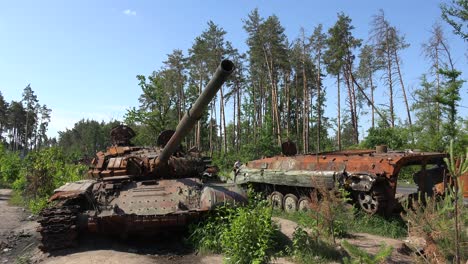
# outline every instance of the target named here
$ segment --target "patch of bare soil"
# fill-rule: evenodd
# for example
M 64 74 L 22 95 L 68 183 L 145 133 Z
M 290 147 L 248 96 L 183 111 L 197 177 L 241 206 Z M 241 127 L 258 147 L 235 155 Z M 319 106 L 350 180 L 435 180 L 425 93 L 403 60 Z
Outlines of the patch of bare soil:
M 9 205 L 8 202 L 12 194 L 12 191 L 8 189 L 0 189 L 0 263 L 13 263 L 23 256 L 27 257 L 27 254 L 32 250 L 37 247 L 38 242 L 36 232 L 35 233 L 36 224 L 30 215 L 23 208 Z
M 363 233 L 352 234 L 351 238 L 345 238 L 349 243 L 354 245 L 362 249 L 371 254 L 376 254 L 379 250 L 382 243 L 388 246 L 392 246 L 393 251 L 390 257 L 388 258 L 386 263 L 413 263 L 414 261 L 406 248 L 403 241 L 395 239 L 374 235 Z M 281 218 L 277 217 L 273 217 L 273 220 L 279 224 L 281 229 L 281 232 L 290 239 L 292 239 L 294 230 L 298 225 L 296 222 Z M 310 233 L 310 230 L 304 229 L 306 232 Z

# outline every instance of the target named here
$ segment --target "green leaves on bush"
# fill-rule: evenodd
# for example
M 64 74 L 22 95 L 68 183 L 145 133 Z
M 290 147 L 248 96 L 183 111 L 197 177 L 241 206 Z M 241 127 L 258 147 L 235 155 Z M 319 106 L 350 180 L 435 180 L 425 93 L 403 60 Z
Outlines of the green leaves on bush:
M 331 244 L 319 239 L 319 236 L 311 237 L 301 226 L 297 226 L 293 234 L 292 242 L 292 246 L 286 250 L 293 258 L 301 263 L 320 263 L 324 262 L 327 263 L 334 260 L 335 261 L 341 259 L 341 255 L 339 251 Z
M 246 207 L 241 207 L 237 208 L 236 213 L 232 219 L 229 227 L 221 234 L 221 243 L 223 251 L 226 255 L 226 263 L 265 263 L 270 259 L 269 251 L 274 243 L 273 240 L 273 235 L 276 228 L 271 219 L 271 209 L 265 201 L 252 208 Z
M 7 186 L 11 185 L 18 177 L 21 169 L 21 160 L 17 152 L 11 152 L 6 150 L 3 145 L 0 144 L 0 183 Z
M 48 197 L 53 193 L 53 190 L 66 183 L 76 181 L 82 179 L 87 167 L 83 165 L 73 164 L 72 160 L 59 148 L 50 148 L 29 152 L 25 158 L 21 159 L 17 153 L 5 151 L 0 145 L 0 182 L 13 188 L 24 200 L 22 203 L 30 208 L 33 213 L 36 213 L 46 206 Z
M 265 263 L 269 261 L 274 245 L 274 235 L 278 228 L 271 220 L 272 210 L 266 201 L 257 201 L 254 197 L 248 206 L 244 207 L 234 207 L 227 205 L 216 208 L 206 220 L 191 228 L 191 235 L 188 240 L 199 250 L 203 252 L 210 252 L 223 253 L 226 257 L 225 259 L 226 263 Z

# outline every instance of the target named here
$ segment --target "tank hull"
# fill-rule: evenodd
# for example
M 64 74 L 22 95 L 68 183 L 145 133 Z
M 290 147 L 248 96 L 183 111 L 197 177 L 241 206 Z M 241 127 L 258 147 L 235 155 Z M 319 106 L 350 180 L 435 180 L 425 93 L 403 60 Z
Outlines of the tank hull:
M 448 156 L 443 153 L 399 152 L 378 153 L 373 150 L 354 150 L 350 151 L 334 152 L 306 155 L 284 156 L 277 156 L 251 161 L 235 170 L 234 174 L 235 182 L 242 185 L 253 184 L 257 189 L 266 192 L 268 196 L 275 192 L 277 201 L 281 200 L 280 208 L 284 208 L 285 198 L 289 195 L 290 202 L 300 202 L 301 197 L 310 202 L 311 193 L 317 190 L 330 190 L 341 187 L 349 191 L 357 204 L 370 213 L 391 214 L 398 204 L 395 197 L 398 175 L 403 168 L 409 166 L 419 166 L 419 170 L 415 175 L 415 181 L 421 192 L 431 195 L 439 189 L 443 189 L 444 181 L 443 176 L 446 172 L 443 159 Z M 297 204 L 292 210 L 296 210 L 301 206 Z M 439 169 L 429 169 L 430 166 L 435 166 Z

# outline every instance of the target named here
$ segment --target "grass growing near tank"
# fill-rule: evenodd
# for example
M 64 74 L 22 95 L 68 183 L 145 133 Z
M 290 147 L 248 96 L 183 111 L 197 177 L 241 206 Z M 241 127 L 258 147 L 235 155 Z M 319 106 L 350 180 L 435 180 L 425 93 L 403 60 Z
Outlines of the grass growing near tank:
M 359 211 L 354 213 L 352 218 L 347 217 L 350 215 L 338 215 L 336 221 L 341 224 L 335 225 L 335 232 L 342 235 L 338 237 L 346 237 L 347 234 L 354 233 L 366 233 L 393 238 L 401 238 L 407 236 L 407 227 L 404 221 L 399 217 L 384 218 L 384 217 L 377 215 L 369 215 Z M 302 226 L 313 229 L 317 229 L 318 225 L 316 218 L 315 212 L 303 212 L 287 213 L 275 210 L 273 214 L 275 216 L 287 219 L 295 222 Z
M 276 240 L 276 236 L 278 233 L 278 227 L 271 221 L 272 210 L 268 203 L 252 196 L 251 193 L 248 206 L 242 207 L 236 207 L 229 205 L 221 206 L 211 212 L 209 216 L 203 221 L 190 227 L 190 235 L 187 241 L 202 253 L 212 252 L 225 254 L 225 263 L 267 263 L 275 252 Z
M 407 236 L 407 226 L 403 219 L 398 216 L 394 216 L 387 218 L 385 218 L 379 215 L 369 215 L 360 211 L 355 214 L 355 218 L 351 222 L 350 231 L 356 233 L 360 232 L 363 233 L 367 233 L 386 237 L 395 238 L 402 238 Z

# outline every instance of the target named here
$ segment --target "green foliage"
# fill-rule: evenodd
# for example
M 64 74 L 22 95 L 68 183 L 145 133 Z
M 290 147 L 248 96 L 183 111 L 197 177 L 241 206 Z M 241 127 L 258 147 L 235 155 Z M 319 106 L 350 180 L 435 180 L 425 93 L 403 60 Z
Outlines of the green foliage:
M 236 209 L 228 205 L 223 205 L 210 212 L 210 214 L 204 221 L 197 224 L 189 227 L 191 236 L 188 238 L 188 242 L 191 244 L 202 253 L 212 252 L 217 253 L 222 253 L 221 236 L 225 230 L 227 230 L 232 217 L 235 213 Z
M 357 211 L 353 219 L 347 221 L 348 229 L 351 232 L 362 232 L 381 236 L 395 238 L 401 238 L 407 236 L 407 226 L 405 222 L 399 217 L 383 217 L 379 215 L 369 215 L 361 211 Z
M 239 208 L 228 229 L 221 235 L 221 242 L 223 251 L 226 255 L 227 263 L 266 263 L 270 258 L 269 251 L 274 243 L 273 238 L 275 227 L 271 220 L 271 208 L 265 203 L 260 203 L 253 208 L 243 207 Z
M 443 3 L 440 6 L 442 13 L 442 19 L 452 26 L 453 32 L 463 38 L 465 41 L 468 40 L 468 33 L 466 24 L 468 19 L 468 3 L 464 0 L 451 0 L 450 3 L 451 4 Z
M 408 146 L 409 132 L 407 128 L 401 127 L 396 127 L 392 128 L 388 127 L 384 127 L 378 126 L 380 127 L 369 128 L 367 137 L 360 144 L 365 148 L 369 148 L 373 149 L 378 145 L 387 145 L 391 149 L 402 149 Z
M 439 94 L 434 99 L 441 104 L 442 108 L 442 112 L 446 115 L 448 120 L 444 124 L 444 128 L 446 132 L 447 136 L 449 136 L 451 140 L 455 139 L 457 131 L 456 129 L 457 105 L 461 99 L 460 94 L 460 90 L 462 86 L 465 81 L 460 79 L 461 72 L 453 69 L 449 70 L 440 69 L 439 72 L 445 80 L 444 80 L 442 88 Z
M 341 237 L 345 237 L 351 233 L 356 232 L 368 233 L 371 234 L 394 238 L 401 238 L 407 236 L 407 224 L 399 217 L 385 218 L 378 215 L 369 215 L 361 211 L 357 211 L 353 214 L 349 214 L 349 209 L 344 212 L 339 212 L 335 221 L 334 231 L 336 236 Z M 324 225 L 323 221 L 316 212 L 302 212 L 286 213 L 282 211 L 274 211 L 274 215 L 283 218 L 288 219 L 316 232 L 320 235 L 330 236 L 329 230 L 322 228 Z M 326 233 L 322 233 L 324 229 Z
M 349 254 L 351 258 L 344 258 L 343 261 L 346 264 L 371 264 L 384 263 L 387 257 L 391 255 L 393 248 L 390 246 L 386 246 L 382 244 L 378 252 L 373 256 L 365 251 L 351 244 L 344 239 L 341 244 L 346 250 Z
M 341 259 L 341 254 L 332 244 L 325 242 L 318 237 L 312 238 L 304 229 L 297 225 L 293 234 L 292 243 L 291 247 L 287 248 L 286 251 L 297 261 L 301 263 L 328 263 L 331 261 L 336 261 Z
M 264 263 L 268 262 L 271 256 L 274 245 L 274 235 L 278 229 L 271 220 L 271 208 L 266 201 L 259 200 L 257 196 L 251 193 L 248 206 L 242 207 L 233 207 L 230 205 L 221 206 L 215 209 L 206 220 L 196 225 L 190 227 L 191 234 L 188 240 L 194 247 L 203 252 L 211 252 L 222 253 L 226 256 L 225 261 L 228 263 Z
M 421 170 L 421 166 L 419 165 L 415 165 L 411 166 L 403 166 L 398 174 L 398 181 L 407 181 L 411 184 L 415 184 L 413 178 L 413 174 Z
M 24 203 L 35 213 L 42 209 L 46 204 L 48 197 L 52 194 L 53 190 L 66 183 L 76 181 L 82 179 L 87 167 L 83 165 L 76 165 L 72 163 L 69 157 L 65 155 L 63 151 L 59 148 L 54 147 L 32 152 L 29 153 L 22 162 L 20 172 L 12 186 L 16 192 L 20 193 L 24 200 Z
M 301 225 L 313 230 L 320 236 L 333 239 L 336 237 L 344 237 L 351 231 L 350 229 L 352 225 L 350 220 L 353 220 L 354 210 L 355 209 L 348 204 L 348 195 L 343 189 L 343 193 L 339 195 L 334 194 L 327 191 L 322 193 L 321 201 L 314 210 L 304 212 L 300 211 L 292 213 L 286 213 L 283 211 L 276 211 L 274 212 L 277 216 L 291 220 L 300 224 Z
M 4 145 L 0 145 L 0 184 L 5 184 L 3 185 L 9 186 L 18 178 L 21 167 L 21 160 L 17 152 L 11 152 L 5 149 Z
M 402 215 L 408 223 L 410 235 L 421 236 L 426 240 L 427 246 L 425 250 L 425 255 L 421 257 L 430 262 L 451 262 L 455 260 L 458 254 L 458 259 L 457 263 L 464 263 L 468 258 L 468 252 L 465 250 L 460 250 L 460 246 L 464 244 L 468 241 L 468 233 L 465 227 L 468 226 L 468 209 L 463 206 L 463 186 L 460 180 L 460 176 L 468 171 L 468 152 L 458 158 L 458 162 L 456 162 L 452 143 L 449 148 L 450 158 L 445 160 L 451 176 L 456 182 L 453 186 L 449 186 L 446 190 L 446 194 L 442 197 L 419 197 L 419 200 L 413 202 L 411 206 L 406 205 L 406 214 Z
M 425 258 L 430 262 L 453 262 L 457 245 L 456 244 L 455 219 L 454 214 L 455 210 L 453 193 L 451 193 L 437 200 L 431 197 L 425 198 L 424 204 L 414 201 L 410 207 L 406 205 L 406 213 L 402 216 L 408 224 L 410 235 L 421 237 L 425 239 L 428 246 L 425 250 L 426 255 L 420 257 Z M 466 208 L 459 204 L 459 217 L 460 225 L 464 226 L 468 226 L 468 213 Z M 461 229 L 461 237 L 460 241 L 468 241 L 468 235 L 466 230 Z M 467 260 L 468 256 L 466 250 L 461 250 L 461 259 Z
M 100 151 L 105 150 L 106 147 L 111 145 L 110 136 L 110 132 L 113 127 L 120 124 L 118 121 L 111 121 L 107 123 L 103 122 L 98 122 L 94 120 L 85 120 L 83 119 L 76 123 L 75 123 L 73 128 L 62 131 L 59 132 L 59 145 L 65 154 L 75 160 L 85 157 L 94 157 L 97 152 Z

